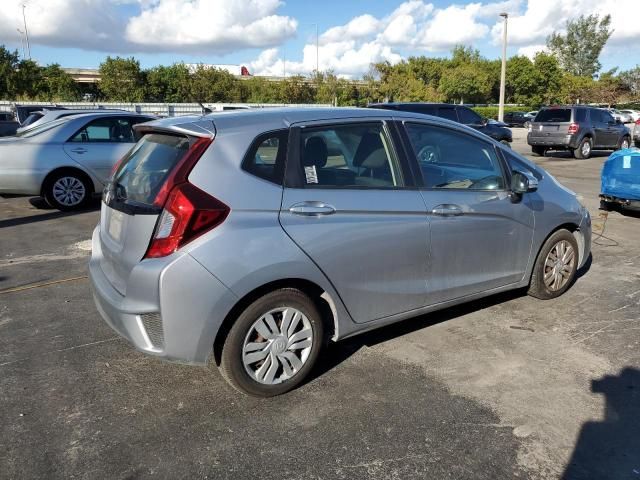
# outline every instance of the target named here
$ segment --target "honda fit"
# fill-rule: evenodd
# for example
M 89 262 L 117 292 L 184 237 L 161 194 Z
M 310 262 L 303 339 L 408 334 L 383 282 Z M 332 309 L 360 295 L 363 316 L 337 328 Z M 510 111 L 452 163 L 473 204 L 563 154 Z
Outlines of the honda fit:
M 444 119 L 405 112 L 371 109 L 288 108 L 222 113 L 206 116 L 165 119 L 135 126 L 139 141 L 117 166 L 103 196 L 100 224 L 94 230 L 90 273 L 97 309 L 108 324 L 140 351 L 174 361 L 205 365 L 211 356 L 229 383 L 242 392 L 259 396 L 272 396 L 291 390 L 309 375 L 325 344 L 418 315 L 506 290 L 527 287 L 530 294 L 541 299 L 555 298 L 567 290 L 590 254 L 590 215 L 571 192 L 542 169 L 473 129 Z

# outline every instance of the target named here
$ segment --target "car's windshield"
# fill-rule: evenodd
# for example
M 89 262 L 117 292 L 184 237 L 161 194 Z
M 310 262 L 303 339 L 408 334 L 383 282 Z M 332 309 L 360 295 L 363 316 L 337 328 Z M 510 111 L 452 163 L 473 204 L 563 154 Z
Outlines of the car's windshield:
M 59 119 L 39 125 L 16 134 L 17 137 L 27 138 L 35 136 L 56 127 L 69 120 L 68 118 Z

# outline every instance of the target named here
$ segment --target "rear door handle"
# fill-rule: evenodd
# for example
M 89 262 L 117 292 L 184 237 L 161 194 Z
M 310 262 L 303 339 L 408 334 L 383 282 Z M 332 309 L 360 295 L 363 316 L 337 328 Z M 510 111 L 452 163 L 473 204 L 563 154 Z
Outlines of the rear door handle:
M 71 150 L 72 152 L 80 154 L 86 153 L 88 151 L 84 148 L 80 147 L 79 148 L 75 148 Z
M 437 206 L 432 209 L 432 214 L 440 216 L 459 216 L 463 214 L 462 208 L 460 206 L 453 204 L 442 204 Z
M 336 211 L 335 207 L 332 206 L 323 202 L 315 201 L 308 201 L 296 204 L 290 207 L 289 211 L 293 214 L 307 216 L 316 216 L 327 215 L 335 213 Z

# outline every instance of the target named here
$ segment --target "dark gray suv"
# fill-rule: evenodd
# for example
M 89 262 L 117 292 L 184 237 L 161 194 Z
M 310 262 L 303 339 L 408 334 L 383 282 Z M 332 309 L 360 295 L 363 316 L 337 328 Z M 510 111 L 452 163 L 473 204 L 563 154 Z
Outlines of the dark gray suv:
M 528 143 L 532 148 L 533 153 L 543 156 L 547 150 L 570 150 L 576 158 L 582 159 L 590 157 L 592 150 L 615 150 L 629 147 L 631 143 L 631 137 L 629 129 L 619 122 L 617 122 L 609 112 L 603 109 L 584 106 L 560 106 L 541 109 L 529 127 L 527 139 Z

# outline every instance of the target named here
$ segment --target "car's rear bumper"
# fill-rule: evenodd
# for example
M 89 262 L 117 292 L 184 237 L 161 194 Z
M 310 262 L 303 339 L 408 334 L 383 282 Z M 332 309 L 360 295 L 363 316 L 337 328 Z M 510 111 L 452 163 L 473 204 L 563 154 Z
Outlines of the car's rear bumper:
M 578 148 L 579 140 L 576 136 L 563 134 L 561 135 L 532 135 L 530 132 L 527 137 L 527 143 L 531 146 L 542 146 L 552 148 L 560 148 L 564 149 L 573 148 L 573 149 Z
M 188 254 L 178 253 L 163 259 L 144 260 L 132 270 L 128 282 L 127 295 L 122 295 L 111 284 L 101 269 L 100 262 L 102 255 L 99 237 L 99 226 L 94 230 L 89 271 L 96 308 L 108 325 L 140 351 L 170 360 L 188 363 L 205 364 L 212 350 L 215 337 L 222 322 L 237 300 L 232 292 Z

